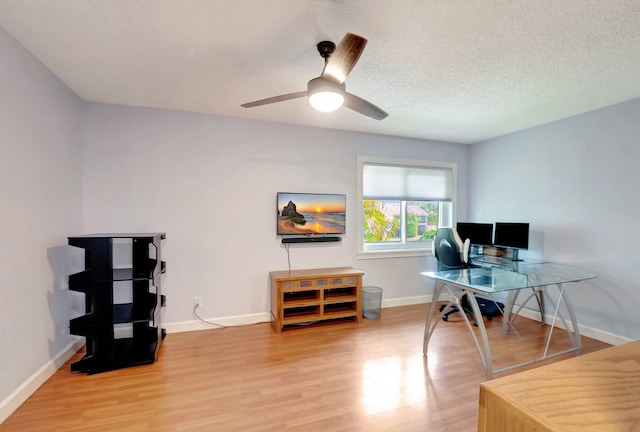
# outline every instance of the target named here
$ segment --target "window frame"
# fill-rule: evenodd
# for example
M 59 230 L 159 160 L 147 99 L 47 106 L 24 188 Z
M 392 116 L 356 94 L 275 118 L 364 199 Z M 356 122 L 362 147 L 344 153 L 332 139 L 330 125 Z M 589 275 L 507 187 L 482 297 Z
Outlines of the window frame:
M 377 164 L 404 167 L 415 167 L 441 169 L 450 169 L 452 177 L 451 182 L 451 213 L 450 218 L 451 224 L 456 220 L 457 204 L 457 163 L 416 159 L 403 159 L 358 155 L 357 160 L 357 192 L 358 196 L 357 217 L 357 228 L 358 244 L 357 259 L 391 258 L 417 256 L 427 256 L 432 255 L 432 241 L 418 242 L 411 242 L 403 244 L 393 243 L 386 245 L 366 246 L 364 241 L 363 176 L 363 167 L 367 164 Z M 442 216 L 442 202 L 440 202 L 439 215 L 439 228 L 448 224 L 440 225 Z

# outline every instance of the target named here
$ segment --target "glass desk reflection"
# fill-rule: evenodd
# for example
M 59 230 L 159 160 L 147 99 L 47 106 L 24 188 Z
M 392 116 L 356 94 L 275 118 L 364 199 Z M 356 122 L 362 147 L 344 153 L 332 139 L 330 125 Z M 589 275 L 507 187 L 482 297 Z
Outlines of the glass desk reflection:
M 529 264 L 520 262 L 516 271 L 499 267 L 484 267 L 421 273 L 435 282 L 431 306 L 426 320 L 423 347 L 423 353 L 427 356 L 429 341 L 442 316 L 452 308 L 461 305 L 463 297 L 467 298 L 479 330 L 480 340 L 466 314 L 461 314 L 471 334 L 479 354 L 488 379 L 492 378 L 494 374 L 571 352 L 581 353 L 582 346 L 578 324 L 566 291 L 567 284 L 592 279 L 598 276 L 593 272 L 575 267 L 554 263 L 533 263 Z M 513 303 L 519 292 L 525 289 L 532 289 L 532 294 L 546 299 L 549 304 L 554 306 L 552 321 L 549 326 L 542 355 L 533 359 L 497 369 L 493 369 L 490 345 L 483 319 L 474 294 L 479 294 L 491 298 L 492 293 L 508 293 L 508 300 L 505 306 L 507 323 L 504 328 L 506 335 L 517 313 L 512 313 Z M 549 345 L 557 319 L 561 320 L 572 344 L 571 348 L 548 354 Z M 438 299 L 445 290 L 449 293 L 449 301 L 439 315 L 437 309 Z M 556 287 L 558 296 L 555 301 L 549 295 L 548 289 Z M 568 315 L 568 321 L 560 310 L 563 304 Z

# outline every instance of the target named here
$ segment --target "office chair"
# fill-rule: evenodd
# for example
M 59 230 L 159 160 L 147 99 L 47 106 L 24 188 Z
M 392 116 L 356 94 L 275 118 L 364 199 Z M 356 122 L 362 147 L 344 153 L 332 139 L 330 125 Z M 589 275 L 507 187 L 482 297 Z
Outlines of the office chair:
M 433 254 L 437 261 L 437 271 L 464 269 L 469 267 L 469 260 L 468 256 L 470 241 L 468 238 L 463 242 L 456 231 L 451 228 L 439 228 L 436 232 L 432 245 Z M 474 315 L 468 302 L 465 295 L 461 300 L 461 306 L 464 312 L 475 319 Z M 442 316 L 443 320 L 447 321 L 450 314 L 458 311 L 458 307 L 454 306 Z M 447 305 L 442 305 L 440 309 L 441 312 Z M 437 302 L 437 299 L 432 300 Z
M 470 240 L 468 239 L 463 243 L 458 234 L 453 228 L 439 228 L 436 232 L 432 245 L 433 253 L 437 260 L 437 267 L 438 271 L 446 270 L 463 269 L 469 267 L 468 259 Z
M 467 239 L 463 242 L 456 231 L 451 228 L 440 228 L 436 232 L 432 247 L 433 253 L 437 260 L 437 271 L 462 269 L 471 267 L 475 267 L 469 261 L 469 253 L 470 239 Z M 504 304 L 497 301 L 479 296 L 475 296 L 477 300 L 481 315 L 485 316 L 489 320 L 498 315 L 503 315 L 504 308 Z M 474 325 L 478 326 L 466 295 L 460 298 L 460 305 L 465 313 L 474 318 Z M 443 320 L 447 321 L 450 314 L 458 311 L 458 306 L 454 306 L 443 315 Z M 447 305 L 440 306 L 441 313 Z

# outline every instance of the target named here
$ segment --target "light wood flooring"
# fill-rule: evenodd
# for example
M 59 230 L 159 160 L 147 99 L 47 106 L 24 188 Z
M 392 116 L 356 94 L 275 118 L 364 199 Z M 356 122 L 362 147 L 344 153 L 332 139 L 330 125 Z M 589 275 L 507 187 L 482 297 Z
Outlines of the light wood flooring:
M 168 334 L 161 349 L 159 361 L 154 364 L 91 375 L 70 372 L 68 362 L 0 426 L 0 432 L 65 431 L 113 431 L 126 432 L 149 431 L 220 431 L 224 432 L 287 431 L 323 432 L 342 431 L 446 431 L 469 432 L 477 430 L 479 384 L 486 380 L 479 357 L 466 327 L 460 318 L 452 315 L 449 322 L 441 322 L 435 332 L 428 357 L 422 355 L 422 340 L 428 304 L 383 309 L 381 319 L 301 327 L 276 334 L 268 324 Z M 492 343 L 495 367 L 539 353 L 546 326 L 522 317 L 517 322 L 519 335 L 507 338 L 501 335 L 501 317 L 486 322 Z M 607 344 L 583 337 L 584 353 L 606 348 Z M 568 342 L 558 330 L 556 348 Z M 533 338 L 534 344 L 526 344 L 524 338 Z M 71 361 L 77 360 L 83 355 L 79 352 Z M 569 354 L 551 361 L 575 356 Z M 522 368 L 496 376 L 505 376 Z

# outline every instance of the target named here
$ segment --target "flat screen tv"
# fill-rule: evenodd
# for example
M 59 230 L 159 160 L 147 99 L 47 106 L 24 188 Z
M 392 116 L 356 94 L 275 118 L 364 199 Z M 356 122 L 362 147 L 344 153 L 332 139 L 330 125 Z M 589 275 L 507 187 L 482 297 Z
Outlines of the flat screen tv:
M 325 235 L 346 234 L 346 195 L 341 194 L 293 193 L 278 192 L 277 197 L 277 235 L 287 236 L 292 235 Z
M 504 247 L 518 249 L 528 249 L 529 241 L 529 223 L 497 222 L 495 222 L 495 228 L 494 245 Z
M 470 244 L 477 245 L 493 245 L 493 223 L 480 223 L 458 222 L 456 226 L 456 230 L 463 241 L 470 238 Z

